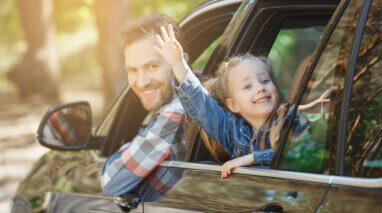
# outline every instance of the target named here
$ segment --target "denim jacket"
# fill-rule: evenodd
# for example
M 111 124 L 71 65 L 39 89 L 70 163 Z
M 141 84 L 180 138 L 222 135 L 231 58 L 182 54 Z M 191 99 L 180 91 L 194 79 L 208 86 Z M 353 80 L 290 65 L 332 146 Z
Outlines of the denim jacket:
M 188 72 L 184 80 L 179 86 L 176 84 L 176 80 L 173 81 L 175 93 L 177 94 L 185 110 L 198 124 L 206 133 L 211 138 L 220 143 L 231 156 L 232 159 L 252 153 L 256 165 L 261 165 L 266 166 L 270 165 L 274 152 L 271 148 L 269 136 L 270 134 L 270 129 L 265 130 L 262 128 L 256 132 L 249 123 L 242 117 L 228 111 L 224 111 L 213 98 L 212 98 L 193 73 Z M 266 134 L 265 143 L 265 150 L 260 150 L 262 134 Z M 287 118 L 289 118 L 293 108 L 288 111 Z

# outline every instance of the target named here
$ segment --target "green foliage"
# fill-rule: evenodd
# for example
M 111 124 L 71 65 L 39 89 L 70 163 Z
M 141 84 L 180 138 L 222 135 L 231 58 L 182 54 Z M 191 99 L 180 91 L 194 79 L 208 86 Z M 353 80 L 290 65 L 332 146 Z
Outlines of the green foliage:
M 43 203 L 43 200 L 39 199 L 35 200 L 31 202 L 31 207 L 34 208 L 40 207 Z
M 326 138 L 325 133 L 327 132 L 328 126 L 327 119 L 321 119 L 314 121 L 309 130 L 305 133 L 301 139 L 298 137 L 292 139 L 290 146 L 285 148 L 284 151 L 283 156 L 286 156 L 284 164 L 282 167 L 290 169 L 294 171 L 314 172 L 317 173 L 321 172 L 323 163 L 329 157 L 325 152 Z M 317 118 L 317 113 L 310 115 L 311 118 Z
M 84 24 L 89 25 L 95 24 L 94 23 L 95 16 L 92 10 L 92 6 L 94 5 L 94 0 L 64 0 L 66 1 L 58 0 L 53 0 L 54 10 L 53 16 L 56 26 L 58 33 L 71 33 L 75 31 Z
M 290 29 L 288 30 L 281 30 L 276 39 L 271 51 L 269 55 L 270 60 L 272 61 L 275 74 L 279 76 L 281 72 L 282 68 L 282 66 L 286 66 L 280 60 L 289 55 L 291 58 L 294 54 L 294 47 L 296 43 L 296 30 L 294 29 Z
M 17 6 L 16 1 L 8 0 L 2 0 L 0 4 L 1 4 L 0 11 L 0 40 L 1 46 L 5 45 L 9 48 L 11 48 L 14 43 L 22 39 L 23 38 L 23 34 L 18 10 L 17 11 Z

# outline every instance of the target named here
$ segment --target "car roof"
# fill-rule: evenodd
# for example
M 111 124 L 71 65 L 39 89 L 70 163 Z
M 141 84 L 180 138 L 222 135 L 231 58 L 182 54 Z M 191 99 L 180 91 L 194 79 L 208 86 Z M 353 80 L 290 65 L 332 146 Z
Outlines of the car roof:
M 238 4 L 239 4 L 244 1 L 242 0 L 213 0 L 206 2 L 197 7 L 193 10 L 185 17 L 180 21 L 179 26 L 182 28 L 184 24 L 190 21 L 194 18 L 199 16 L 201 14 L 214 10 L 218 8 L 224 7 L 229 5 Z

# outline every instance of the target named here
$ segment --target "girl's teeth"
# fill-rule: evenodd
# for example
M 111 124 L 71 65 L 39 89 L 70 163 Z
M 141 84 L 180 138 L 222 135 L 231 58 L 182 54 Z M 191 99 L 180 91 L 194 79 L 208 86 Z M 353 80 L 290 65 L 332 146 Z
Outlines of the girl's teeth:
M 270 98 L 264 98 L 260 100 L 255 102 L 256 103 L 261 103 L 266 101 Z

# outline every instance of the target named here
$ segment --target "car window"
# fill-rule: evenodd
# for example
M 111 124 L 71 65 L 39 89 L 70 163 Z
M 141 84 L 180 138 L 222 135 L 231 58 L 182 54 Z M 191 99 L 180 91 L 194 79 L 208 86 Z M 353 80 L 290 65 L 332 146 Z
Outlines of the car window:
M 281 158 L 279 169 L 298 171 L 321 173 L 327 174 L 333 172 L 328 170 L 333 167 L 335 161 L 333 156 L 337 138 L 338 123 L 340 114 L 344 83 L 350 49 L 352 45 L 354 34 L 358 21 L 362 4 L 358 1 L 351 1 L 346 8 L 324 48 L 322 53 L 303 93 L 300 105 L 308 104 L 317 99 L 327 91 L 329 103 L 315 105 L 311 109 L 296 113 L 294 118 L 292 127 L 287 134 L 287 140 Z M 332 18 L 338 17 L 338 9 Z M 303 82 L 301 82 L 298 88 L 302 88 Z M 330 25 L 336 19 L 332 19 Z
M 344 172 L 346 176 L 369 177 L 381 177 L 382 175 L 382 119 L 382 65 L 381 60 L 382 46 L 381 42 L 382 24 L 382 16 L 381 12 L 382 6 L 382 1 L 374 1 L 371 6 L 364 30 L 358 55 L 356 67 L 353 79 L 348 119 L 345 152 L 345 165 Z
M 206 65 L 210 57 L 217 46 L 218 45 L 221 38 L 221 36 L 219 36 L 216 40 L 211 43 L 203 52 L 192 64 L 191 67 L 194 69 L 202 71 Z
M 285 97 L 289 97 L 290 89 L 296 82 L 293 82 L 293 78 L 297 70 L 306 68 L 306 64 L 310 62 L 310 58 L 312 53 L 318 42 L 324 30 L 326 24 L 321 26 L 309 26 L 298 28 L 288 28 L 289 21 L 293 20 L 285 20 L 282 28 L 276 38 L 276 39 L 268 56 L 272 63 L 274 71 L 278 78 L 280 86 L 280 88 L 285 96 Z M 296 90 L 293 87 L 292 90 Z M 294 91 L 292 94 L 296 93 Z

